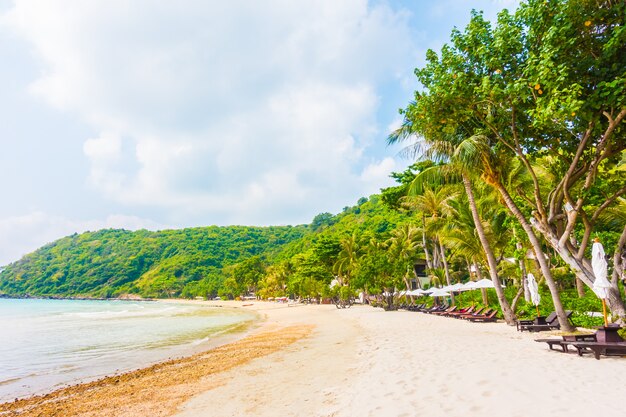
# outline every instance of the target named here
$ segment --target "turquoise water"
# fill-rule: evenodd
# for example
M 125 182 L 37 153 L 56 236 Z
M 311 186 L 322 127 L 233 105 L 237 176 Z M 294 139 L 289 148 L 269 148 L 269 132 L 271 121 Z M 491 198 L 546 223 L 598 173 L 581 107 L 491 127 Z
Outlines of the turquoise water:
M 57 300 L 45 300 L 29 299 L 22 300 L 0 299 L 0 402 L 44 392 L 70 384 L 142 367 L 169 358 L 193 353 L 207 347 L 220 335 L 238 328 L 243 324 L 254 319 L 253 313 L 237 310 L 197 305 L 156 302 Z

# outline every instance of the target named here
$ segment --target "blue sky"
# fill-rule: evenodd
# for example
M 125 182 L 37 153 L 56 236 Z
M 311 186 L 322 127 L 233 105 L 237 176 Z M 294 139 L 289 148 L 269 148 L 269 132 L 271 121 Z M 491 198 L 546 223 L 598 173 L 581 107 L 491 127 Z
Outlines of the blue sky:
M 427 48 L 438 50 L 449 38 L 451 29 L 467 24 L 471 9 L 481 10 L 491 19 L 503 8 L 515 9 L 516 0 L 369 1 L 355 0 L 209 2 L 188 0 L 174 2 L 103 0 L 0 0 L 0 145 L 0 187 L 3 197 L 0 206 L 0 265 L 6 264 L 46 243 L 71 233 L 110 227 L 160 229 L 218 224 L 269 225 L 308 223 L 318 212 L 336 212 L 392 183 L 388 173 L 402 170 L 409 162 L 398 157 L 398 149 L 387 147 L 384 141 L 391 128 L 399 123 L 398 109 L 406 106 L 417 86 L 412 70 L 423 63 Z

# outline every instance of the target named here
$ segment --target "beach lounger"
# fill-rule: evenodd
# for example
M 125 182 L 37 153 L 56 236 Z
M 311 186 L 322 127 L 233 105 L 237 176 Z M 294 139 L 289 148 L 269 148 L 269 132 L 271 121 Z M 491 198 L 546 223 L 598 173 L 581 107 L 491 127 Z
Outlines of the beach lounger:
M 478 311 L 474 313 L 466 314 L 462 314 L 457 317 L 463 319 L 468 319 L 472 317 L 480 317 L 488 315 L 492 313 L 493 309 L 488 308 L 484 308 L 484 309 Z
M 436 311 L 432 312 L 432 314 L 439 315 L 445 315 L 454 311 L 457 309 L 457 306 L 452 306 L 445 310 L 441 311 Z
M 517 323 L 517 331 L 535 331 L 556 330 L 560 329 L 560 324 L 557 317 L 556 312 L 551 312 L 545 320 L 539 321 L 539 317 L 533 320 L 519 320 Z M 572 314 L 572 311 L 566 311 L 566 316 L 568 321 Z
M 472 322 L 493 322 L 497 321 L 497 316 L 496 318 L 497 310 L 492 310 L 492 312 L 488 314 L 485 315 L 471 316 L 466 317 L 466 319 Z
M 570 347 L 574 347 L 577 351 L 578 355 L 581 356 L 586 353 L 593 353 L 596 359 L 600 359 L 600 355 L 611 356 L 622 356 L 626 355 L 626 343 L 617 333 L 618 326 L 608 328 L 611 332 L 607 337 L 607 327 L 600 328 L 593 334 L 583 334 L 563 335 L 561 339 L 556 338 L 546 339 L 536 339 L 537 342 L 547 343 L 551 350 L 557 350 L 553 347 L 559 346 L 563 352 L 568 352 Z
M 442 315 L 446 317 L 451 317 L 457 314 L 469 314 L 473 311 L 473 307 L 466 307 L 468 308 L 458 309 L 454 310 L 443 314 Z
M 471 311 L 467 313 L 463 313 L 457 314 L 451 317 L 458 318 L 462 318 L 476 314 L 477 315 L 482 313 L 486 311 L 487 309 L 484 307 L 478 307 L 480 308 Z
M 563 342 L 572 345 L 577 349 L 579 356 L 581 356 L 587 352 L 592 352 L 597 360 L 599 360 L 601 355 L 608 356 L 626 356 L 626 342 L 610 342 L 575 341 L 571 342 Z
M 450 307 L 446 304 L 443 305 L 439 306 L 433 306 L 429 309 L 422 310 L 422 312 L 429 313 L 429 314 L 438 311 L 443 311 Z
M 516 324 L 517 330 L 520 331 L 528 330 L 528 326 L 543 324 L 547 324 L 553 322 L 557 318 L 556 314 L 553 310 L 546 318 L 540 322 L 540 318 L 530 319 L 526 319 L 518 320 Z
M 576 342 L 596 342 L 596 334 L 574 334 L 572 335 L 564 335 L 560 338 L 555 338 L 535 339 L 536 342 L 544 343 L 548 344 L 550 350 L 556 350 L 554 346 L 560 347 L 561 351 L 565 353 L 569 352 L 568 346 Z
M 445 315 L 448 317 L 454 317 L 459 315 L 468 314 L 474 313 L 475 307 L 473 306 L 471 306 L 464 309 L 459 310 L 451 312 Z
M 551 330 L 556 330 L 560 329 L 560 324 L 556 315 L 554 312 L 554 317 L 551 321 L 547 320 L 552 316 L 548 316 L 546 319 L 546 324 L 534 324 L 530 325 L 520 326 L 520 331 L 526 330 L 531 332 L 535 332 Z M 569 320 L 573 312 L 571 311 L 566 311 L 566 318 Z

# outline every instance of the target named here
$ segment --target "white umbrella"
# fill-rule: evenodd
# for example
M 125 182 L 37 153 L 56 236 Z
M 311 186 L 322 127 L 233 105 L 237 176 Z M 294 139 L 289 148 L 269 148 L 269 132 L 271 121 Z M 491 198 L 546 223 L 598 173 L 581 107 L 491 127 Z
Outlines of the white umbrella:
M 538 306 L 540 302 L 540 297 L 538 289 L 538 285 L 534 276 L 531 272 L 527 276 L 527 283 L 531 298 L 532 303 L 536 306 L 537 314 L 539 317 L 539 313 Z
M 493 283 L 490 279 L 485 278 L 475 282 L 474 288 L 478 289 L 483 288 L 495 288 L 495 287 Z
M 438 291 L 434 291 L 430 293 L 430 296 L 434 297 L 449 296 L 451 295 L 447 292 L 440 289 L 436 290 Z
M 608 322 L 606 308 L 606 303 L 611 285 L 607 278 L 607 264 L 602 244 L 597 240 L 592 247 L 592 268 L 595 276 L 595 280 L 593 285 L 593 289 L 596 294 L 602 301 L 605 326 L 608 326 Z
M 407 293 L 408 295 L 417 296 L 421 296 L 425 294 L 429 294 L 427 292 L 421 289 L 417 289 L 410 291 Z
M 476 282 L 472 281 L 470 281 L 466 283 L 461 286 L 460 291 L 465 291 L 472 290 L 476 288 L 475 286 Z

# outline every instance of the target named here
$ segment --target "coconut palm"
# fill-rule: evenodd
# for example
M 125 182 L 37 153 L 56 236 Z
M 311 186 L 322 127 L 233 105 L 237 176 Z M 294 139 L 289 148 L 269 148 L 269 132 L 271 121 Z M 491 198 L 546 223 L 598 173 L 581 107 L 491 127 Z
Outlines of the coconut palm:
M 426 241 L 425 236 L 430 236 L 432 244 L 432 261 L 428 268 L 444 268 L 447 285 L 451 285 L 451 278 L 446 255 L 446 249 L 440 237 L 440 232 L 445 225 L 449 210 L 448 202 L 458 195 L 458 191 L 452 186 L 445 186 L 434 189 L 428 186 L 421 193 L 416 194 L 415 186 L 412 190 L 411 194 L 404 199 L 404 205 L 410 207 L 422 215 L 423 226 L 422 230 L 423 234 L 423 240 Z M 426 242 L 424 246 L 425 253 L 429 253 Z
M 426 170 L 417 175 L 411 189 L 419 189 L 426 181 L 433 182 L 441 181 L 443 177 L 460 179 L 466 194 L 478 237 L 482 246 L 488 263 L 490 276 L 494 284 L 505 321 L 510 325 L 515 325 L 515 317 L 504 294 L 497 271 L 497 262 L 482 223 L 475 200 L 471 177 L 484 172 L 490 173 L 494 165 L 486 163 L 491 156 L 489 149 L 483 146 L 481 141 L 474 137 L 464 138 L 462 129 L 445 135 L 441 139 L 429 138 L 415 142 L 411 145 L 413 152 L 443 163 Z M 413 137 L 412 125 L 406 123 L 390 135 L 388 142 L 393 143 L 407 140 Z
M 337 257 L 337 260 L 333 267 L 333 271 L 336 275 L 339 285 L 343 286 L 349 284 L 351 275 L 358 265 L 359 257 L 359 241 L 356 232 L 348 237 L 343 239 L 340 241 L 341 249 Z
M 409 277 L 409 273 L 413 268 L 416 253 L 420 244 L 420 230 L 414 226 L 409 224 L 405 224 L 392 231 L 392 237 L 386 242 L 390 256 L 392 256 L 397 262 L 402 270 L 404 283 L 407 290 L 410 290 Z

